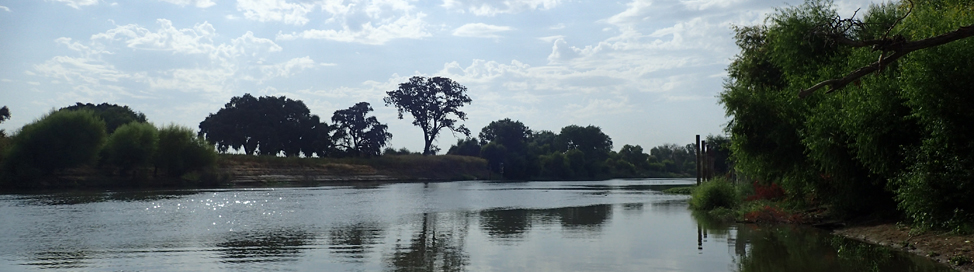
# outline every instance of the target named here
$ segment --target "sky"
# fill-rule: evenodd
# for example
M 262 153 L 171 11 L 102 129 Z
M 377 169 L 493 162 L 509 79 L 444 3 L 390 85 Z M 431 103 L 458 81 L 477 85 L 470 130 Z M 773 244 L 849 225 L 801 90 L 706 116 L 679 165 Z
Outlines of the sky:
M 313 0 L 0 0 L 0 106 L 8 106 L 13 117 L 0 125 L 9 134 L 53 110 L 82 102 L 126 105 L 145 114 L 154 125 L 177 124 L 193 128 L 237 95 L 280 96 L 303 101 L 314 114 L 329 122 L 333 113 L 363 101 L 371 104 L 379 121 L 389 125 L 392 147 L 423 151 L 423 134 L 408 115 L 400 121 L 394 107 L 385 105 L 381 98 L 412 76 L 445 76 L 467 87 L 472 103 L 461 108 L 470 118 L 462 123 L 476 135 L 488 123 L 506 118 L 520 121 L 533 130 L 558 131 L 567 125 L 597 126 L 613 139 L 614 151 L 629 143 L 646 149 L 668 143 L 683 145 L 694 141 L 694 135 L 721 135 L 728 119 L 718 99 L 730 60 L 740 51 L 734 44 L 732 26 L 760 25 L 775 8 L 799 5 L 804 1 L 712 0 L 642 0 L 620 1 L 561 0 Z M 850 16 L 858 9 L 866 10 L 872 0 L 835 0 L 840 16 Z M 460 136 L 444 130 L 436 144 L 445 152 Z

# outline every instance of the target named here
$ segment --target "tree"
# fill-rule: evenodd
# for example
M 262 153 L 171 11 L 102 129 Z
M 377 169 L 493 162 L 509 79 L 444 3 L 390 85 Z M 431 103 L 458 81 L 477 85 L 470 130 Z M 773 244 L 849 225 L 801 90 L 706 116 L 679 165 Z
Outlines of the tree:
M 600 128 L 595 126 L 590 125 L 585 127 L 574 125 L 570 125 L 562 128 L 558 136 L 558 142 L 562 145 L 558 148 L 561 150 L 578 150 L 585 153 L 586 157 L 595 158 L 599 160 L 604 160 L 608 155 L 612 148 L 612 141 L 610 137 L 602 132 Z
M 307 156 L 314 154 L 325 156 L 326 151 L 332 145 L 328 135 L 330 127 L 321 121 L 318 116 L 312 115 L 303 102 L 282 97 L 266 96 L 258 98 L 246 94 L 240 97 L 235 97 L 215 114 L 210 114 L 199 126 L 200 130 L 199 134 L 207 140 L 216 144 L 218 152 L 226 152 L 230 149 L 238 150 L 242 147 L 246 154 L 277 155 L 282 153 L 286 156 L 298 156 L 301 152 Z
M 9 109 L 7 106 L 3 106 L 0 110 L 0 123 L 1 123 L 9 119 L 11 116 Z M 5 131 L 1 129 L 0 130 L 0 138 L 5 138 L 6 136 Z M 2 152 L 2 149 L 0 149 L 0 152 Z M 0 154 L 1 157 L 3 155 L 1 154 Z
M 343 148 L 346 154 L 356 156 L 366 156 L 368 157 L 380 155 L 382 148 L 393 135 L 387 131 L 387 125 L 382 124 L 373 116 L 366 115 L 373 110 L 369 103 L 365 102 L 360 102 L 350 108 L 336 111 L 331 119 L 335 126 L 335 130 L 332 138 L 336 146 Z
M 800 6 L 781 9 L 769 17 L 766 25 L 738 28 L 736 39 L 741 51 L 728 68 L 729 77 L 721 94 L 721 101 L 731 119 L 727 126 L 736 169 L 747 176 L 779 184 L 796 200 L 814 200 L 812 204 L 828 204 L 833 212 L 841 216 L 885 214 L 895 217 L 905 216 L 921 227 L 960 230 L 974 230 L 974 202 L 967 200 L 974 190 L 967 181 L 974 179 L 970 164 L 974 159 L 974 129 L 970 124 L 974 114 L 969 105 L 974 101 L 974 77 L 969 76 L 974 67 L 974 39 L 960 38 L 974 20 L 974 2 L 959 0 L 905 1 L 871 6 L 860 21 L 839 19 L 829 1 L 810 1 Z M 824 86 L 845 91 L 829 94 L 814 91 Z M 942 35 L 954 35 L 949 40 Z
M 622 147 L 618 153 L 620 160 L 627 162 L 640 169 L 649 169 L 649 154 L 645 154 L 642 147 L 638 145 L 634 145 L 636 146 L 626 144 Z
M 453 146 L 451 146 L 447 153 L 448 155 L 471 156 L 476 157 L 480 156 L 480 151 L 482 147 L 478 140 L 474 138 L 468 138 L 464 139 L 458 139 L 457 144 Z
M 164 170 L 169 177 L 180 177 L 187 173 L 207 168 L 215 164 L 216 160 L 216 151 L 213 144 L 209 143 L 201 136 L 195 135 L 190 128 L 176 125 L 168 125 L 158 130 L 158 148 L 154 160 L 157 172 L 160 169 Z
M 11 115 L 8 107 L 6 106 L 2 106 L 4 107 L 0 108 L 0 123 L 4 122 L 5 121 L 11 117 Z
M 146 165 L 151 162 L 157 149 L 159 139 L 158 134 L 158 130 L 151 124 L 147 123 L 131 122 L 120 127 L 113 133 L 109 137 L 104 149 L 108 162 L 120 168 L 122 176 L 126 174 L 134 168 Z
M 106 140 L 105 123 L 89 110 L 79 110 L 77 111 L 56 111 L 49 113 L 38 120 L 24 126 L 12 139 L 12 145 L 4 159 L 3 170 L 10 180 L 23 181 L 52 174 L 59 170 L 93 162 Z M 20 186 L 31 186 L 28 184 L 20 184 Z
M 457 120 L 467 120 L 466 114 L 458 109 L 466 104 L 470 104 L 472 100 L 466 95 L 467 88 L 448 78 L 440 77 L 429 78 L 418 76 L 414 76 L 407 82 L 399 84 L 399 89 L 387 92 L 388 97 L 383 99 L 387 106 L 394 105 L 397 109 L 399 119 L 403 119 L 404 113 L 410 113 L 414 118 L 413 124 L 420 127 L 424 134 L 424 155 L 435 155 L 433 143 L 442 129 L 447 128 L 456 133 L 460 133 L 469 137 L 470 131 L 462 125 L 457 124 Z
M 508 118 L 496 121 L 493 121 L 482 129 L 479 135 L 480 137 L 481 145 L 486 146 L 493 144 L 503 148 L 503 152 L 499 154 L 495 154 L 491 157 L 484 156 L 492 167 L 498 167 L 502 162 L 505 170 L 503 175 L 507 178 L 524 179 L 529 178 L 533 172 L 529 164 L 535 160 L 534 156 L 531 156 L 527 147 L 527 142 L 532 135 L 532 131 L 520 121 L 514 121 Z
M 493 121 L 482 129 L 479 135 L 481 141 L 481 145 L 485 145 L 491 142 L 495 142 L 503 145 L 512 151 L 523 152 L 525 151 L 527 140 L 531 137 L 532 132 L 529 128 L 519 121 L 513 121 L 508 118 L 496 121 Z
M 106 125 L 106 132 L 111 135 L 119 127 L 128 123 L 133 122 L 146 123 L 147 121 L 145 114 L 133 110 L 127 106 L 121 106 L 114 104 L 103 103 L 97 105 L 89 103 L 83 104 L 79 102 L 74 105 L 62 108 L 59 110 L 68 110 L 72 111 L 77 110 L 91 110 L 97 117 L 102 119 Z

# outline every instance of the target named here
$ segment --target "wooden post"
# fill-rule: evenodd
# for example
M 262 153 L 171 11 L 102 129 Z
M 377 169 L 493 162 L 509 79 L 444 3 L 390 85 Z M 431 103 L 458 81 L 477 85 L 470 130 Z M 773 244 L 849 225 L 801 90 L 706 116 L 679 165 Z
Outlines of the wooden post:
M 695 147 L 696 157 L 696 185 L 700 186 L 701 182 L 702 176 L 701 170 L 702 168 L 701 151 L 701 145 L 700 134 L 696 135 L 696 143 Z
M 701 141 L 701 173 L 705 182 L 709 180 L 707 174 L 707 166 L 706 162 L 708 161 L 707 154 L 708 147 L 706 141 Z

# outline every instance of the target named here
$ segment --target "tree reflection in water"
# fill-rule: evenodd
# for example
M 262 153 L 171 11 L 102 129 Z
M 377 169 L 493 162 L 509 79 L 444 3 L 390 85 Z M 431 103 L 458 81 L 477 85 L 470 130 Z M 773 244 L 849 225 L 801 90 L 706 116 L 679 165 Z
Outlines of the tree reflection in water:
M 343 257 L 343 261 L 347 261 L 359 263 L 363 262 L 367 254 L 372 252 L 383 236 L 383 229 L 378 223 L 372 222 L 367 223 L 359 223 L 341 227 L 332 228 L 329 232 L 329 250 L 340 257 Z
M 217 244 L 218 249 L 223 262 L 234 263 L 249 263 L 295 261 L 300 254 L 302 249 L 313 241 L 314 235 L 309 232 L 298 230 L 281 229 L 283 230 L 269 231 L 245 232 L 236 231 L 227 233 L 225 237 L 225 241 Z
M 422 224 L 418 233 L 408 241 L 408 245 L 404 246 L 397 242 L 394 253 L 389 259 L 389 264 L 394 271 L 464 271 L 466 266 L 469 262 L 469 256 L 464 251 L 468 222 L 465 215 L 460 214 L 461 218 L 446 221 L 460 223 L 453 226 L 438 224 L 437 217 L 442 214 L 430 213 L 423 213 L 422 218 Z
M 948 268 L 917 256 L 895 251 L 885 247 L 876 246 L 829 234 L 822 230 L 804 226 L 788 225 L 767 225 L 739 224 L 715 220 L 700 211 L 691 213 L 698 224 L 698 244 L 700 251 L 707 243 L 707 234 L 716 240 L 724 240 L 737 257 L 737 270 L 742 272 L 803 271 L 828 271 L 832 272 L 855 271 L 890 271 L 894 272 L 923 271 L 954 271 Z

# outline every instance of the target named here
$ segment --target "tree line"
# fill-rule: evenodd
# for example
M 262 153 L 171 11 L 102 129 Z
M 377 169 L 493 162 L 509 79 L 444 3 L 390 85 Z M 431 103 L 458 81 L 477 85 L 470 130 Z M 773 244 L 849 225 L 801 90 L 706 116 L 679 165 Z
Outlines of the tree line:
M 809 1 L 802 5 L 779 9 L 762 25 L 737 27 L 735 39 L 741 51 L 728 67 L 729 77 L 720 98 L 731 120 L 727 126 L 734 158 L 739 172 L 767 184 L 778 184 L 785 189 L 793 201 L 810 205 L 825 205 L 837 214 L 848 216 L 883 215 L 889 218 L 902 218 L 923 228 L 974 231 L 974 187 L 971 183 L 974 177 L 974 110 L 970 105 L 974 100 L 974 39 L 959 34 L 974 34 L 974 2 L 961 0 L 901 1 L 871 5 L 860 18 L 840 18 L 830 1 Z M 944 41 L 936 44 L 925 42 L 939 39 Z
M 571 125 L 562 128 L 557 134 L 548 130 L 533 131 L 521 122 L 509 119 L 502 119 L 491 123 L 482 128 L 478 136 L 459 140 L 446 153 L 452 155 L 475 156 L 485 158 L 493 171 L 502 173 L 505 178 L 512 179 L 597 179 L 619 177 L 690 177 L 695 175 L 696 165 L 695 144 L 684 145 L 666 144 L 650 149 L 648 155 L 640 145 L 625 145 L 618 151 L 613 151 L 613 141 L 599 127 Z M 715 141 L 721 137 L 711 136 Z
M 79 103 L 51 112 L 26 125 L 10 137 L 0 133 L 0 182 L 4 187 L 23 188 L 46 186 L 56 186 L 56 177 L 73 168 L 84 165 L 92 165 L 104 175 L 139 181 L 158 176 L 176 178 L 210 167 L 215 163 L 216 154 L 211 145 L 195 135 L 194 131 L 186 127 L 171 125 L 158 128 L 147 122 L 144 114 L 135 112 L 130 107 L 104 103 L 96 105 Z M 9 109 L 3 107 L 0 121 L 10 116 Z

